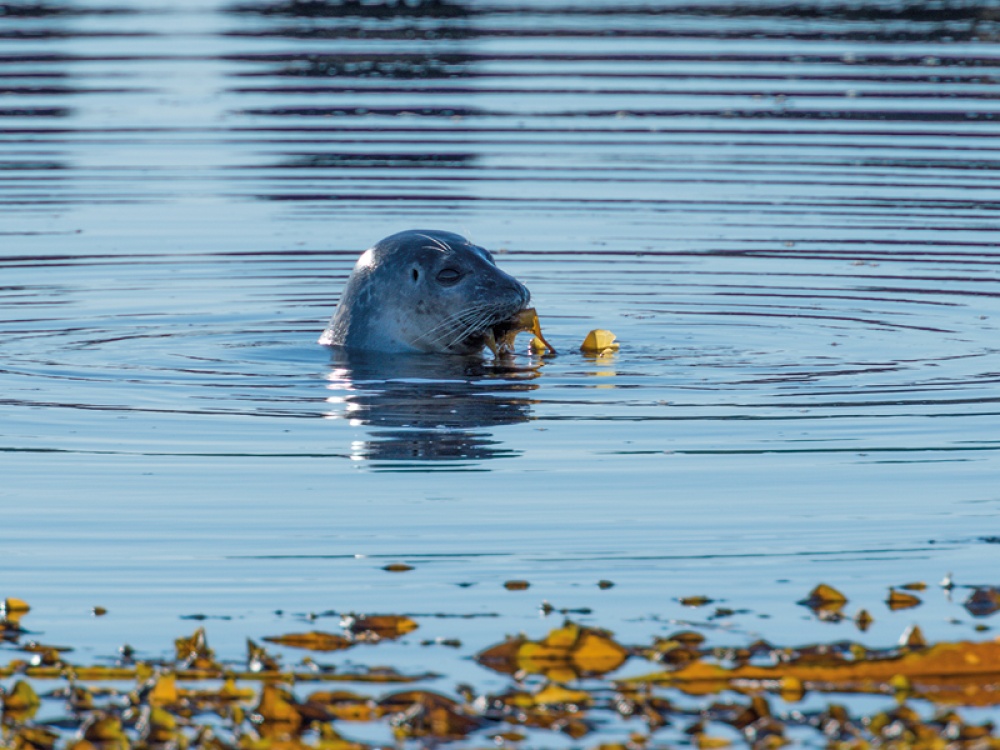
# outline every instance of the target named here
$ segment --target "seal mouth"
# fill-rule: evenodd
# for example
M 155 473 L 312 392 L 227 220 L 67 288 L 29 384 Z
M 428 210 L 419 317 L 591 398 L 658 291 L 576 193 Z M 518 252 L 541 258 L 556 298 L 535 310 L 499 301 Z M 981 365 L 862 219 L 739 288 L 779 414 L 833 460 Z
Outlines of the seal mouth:
M 480 351 L 484 346 L 489 348 L 496 356 L 498 343 L 516 335 L 515 327 L 521 310 L 510 315 L 487 324 L 482 328 L 469 334 L 459 342 L 458 347 L 464 351 Z
M 425 349 L 466 355 L 481 353 L 484 347 L 488 347 L 497 355 L 497 341 L 508 343 L 508 351 L 512 348 L 514 335 L 520 330 L 532 330 L 529 319 L 523 317 L 528 310 L 534 316 L 534 310 L 528 307 L 530 296 L 528 290 L 515 281 L 510 294 L 496 295 L 478 304 L 472 304 L 447 317 L 442 323 L 421 335 L 429 345 Z
M 492 325 L 483 335 L 485 344 L 493 353 L 495 357 L 512 353 L 514 349 L 514 342 L 518 333 L 527 331 L 533 333 L 535 338 L 532 343 L 533 348 L 547 350 L 550 354 L 555 355 L 556 351 L 545 339 L 542 333 L 539 319 L 535 309 L 526 307 L 513 314 L 512 316 Z

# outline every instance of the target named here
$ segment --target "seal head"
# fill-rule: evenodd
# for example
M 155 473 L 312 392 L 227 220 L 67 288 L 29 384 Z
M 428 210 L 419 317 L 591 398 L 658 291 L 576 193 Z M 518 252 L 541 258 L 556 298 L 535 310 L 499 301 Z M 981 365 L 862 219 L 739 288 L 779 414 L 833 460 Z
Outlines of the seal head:
M 321 344 L 338 346 L 351 350 L 440 353 L 468 355 L 482 352 L 488 333 L 528 305 L 530 294 L 524 285 L 497 267 L 491 253 L 457 234 L 431 230 L 409 230 L 385 238 L 363 253 L 357 262 L 345 288 L 336 311 L 319 340 Z

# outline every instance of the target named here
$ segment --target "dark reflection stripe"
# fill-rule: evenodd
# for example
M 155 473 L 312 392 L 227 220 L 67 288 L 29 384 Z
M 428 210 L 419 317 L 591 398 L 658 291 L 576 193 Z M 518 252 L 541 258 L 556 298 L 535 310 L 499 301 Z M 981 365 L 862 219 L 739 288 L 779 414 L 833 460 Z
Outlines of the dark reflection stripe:
M 354 29 L 342 27 L 325 29 L 291 27 L 282 29 L 228 31 L 227 36 L 238 38 L 278 38 L 305 41 L 341 40 L 346 41 L 411 41 L 418 39 L 427 41 L 493 39 L 523 39 L 576 41 L 633 39 L 640 41 L 741 41 L 751 36 L 757 41 L 774 40 L 784 42 L 829 42 L 831 36 L 842 42 L 897 44 L 945 42 L 949 43 L 957 41 L 945 31 L 935 34 L 916 31 L 882 33 L 878 30 L 843 30 L 837 33 L 802 31 L 786 31 L 772 33 L 765 29 L 751 35 L 744 31 L 726 32 L 711 29 L 675 31 L 669 28 L 650 30 L 625 27 L 601 30 L 569 29 L 493 28 L 481 33 L 471 29 L 437 30 L 423 32 L 376 30 L 359 27 Z M 967 33 L 963 40 L 995 43 L 1000 35 L 994 34 L 980 36 Z
M 444 63 L 515 62 L 541 63 L 545 62 L 600 63 L 606 65 L 623 62 L 652 64 L 663 63 L 730 63 L 740 65 L 751 63 L 777 63 L 796 66 L 796 70 L 787 70 L 793 81 L 799 68 L 820 64 L 844 67 L 854 74 L 866 65 L 893 68 L 914 67 L 929 71 L 952 66 L 963 68 L 961 75 L 970 75 L 970 70 L 1000 68 L 1000 54 L 987 51 L 963 54 L 945 52 L 938 54 L 920 53 L 865 53 L 858 55 L 842 53 L 803 52 L 676 52 L 644 51 L 640 52 L 602 51 L 517 52 L 502 50 L 486 53 L 477 51 L 472 46 L 459 52 L 445 51 L 423 52 L 372 50 L 363 52 L 347 50 L 333 54 L 307 49 L 294 52 L 276 51 L 223 54 L 220 59 L 236 62 L 263 63 L 283 62 L 312 63 L 346 61 L 376 61 L 423 62 L 432 60 Z M 565 72 L 560 68 L 535 71 L 534 76 L 559 75 Z M 202 56 L 180 55 L 180 59 L 206 59 Z
M 3 17 L 17 19 L 48 19 L 61 17 L 133 15 L 140 12 L 123 6 L 115 7 L 110 6 L 102 7 L 98 6 L 86 8 L 78 6 L 68 2 L 46 2 L 42 0 L 14 0 L 3 3 L 0 7 Z
M 944 138 L 950 143 L 936 148 L 948 149 L 952 140 L 981 140 L 993 137 L 994 123 L 969 121 L 964 131 L 926 126 L 911 128 L 890 127 L 870 129 L 858 129 L 852 126 L 832 129 L 828 120 L 805 125 L 800 122 L 787 128 L 763 127 L 757 124 L 734 127 L 732 118 L 723 118 L 727 125 L 723 127 L 709 117 L 700 129 L 667 120 L 662 131 L 651 130 L 650 126 L 639 127 L 631 124 L 613 128 L 581 125 L 575 122 L 570 133 L 557 123 L 536 123 L 515 127 L 505 127 L 479 123 L 462 125 L 453 121 L 447 124 L 431 121 L 418 125 L 397 122 L 379 123 L 379 129 L 347 120 L 334 126 L 305 122 L 292 126 L 279 122 L 262 125 L 236 125 L 227 132 L 240 134 L 273 133 L 296 135 L 295 139 L 269 142 L 309 142 L 309 136 L 333 137 L 366 133 L 373 137 L 405 134 L 455 136 L 505 135 L 519 140 L 525 136 L 540 135 L 559 136 L 559 142 L 539 141 L 539 145 L 627 145 L 631 146 L 646 145 L 683 146 L 683 144 L 666 141 L 658 144 L 666 136 L 695 135 L 705 139 L 706 133 L 721 140 L 728 137 L 751 138 L 765 138 L 772 136 L 840 139 L 829 144 L 843 148 L 854 148 L 859 138 L 891 139 L 896 137 L 915 138 Z M 157 128 L 110 129 L 101 132 L 164 132 Z M 593 141 L 585 137 L 592 134 L 603 136 L 604 141 Z M 448 141 L 436 140 L 420 143 L 446 145 Z M 881 144 L 862 144 L 859 148 L 880 148 Z M 916 148 L 919 146 L 898 144 L 898 148 Z M 214 132 L 199 129 L 191 132 Z
M 360 134 L 367 134 L 376 144 L 388 136 L 415 135 L 423 138 L 408 138 L 406 143 L 442 146 L 448 145 L 447 137 L 463 136 L 458 145 L 473 143 L 505 145 L 517 144 L 557 146 L 627 146 L 633 148 L 650 145 L 680 148 L 690 145 L 750 145 L 782 147 L 807 145 L 841 149 L 893 149 L 950 151 L 961 150 L 998 150 L 993 122 L 971 121 L 960 131 L 929 126 L 916 128 L 880 127 L 861 129 L 850 125 L 834 129 L 828 121 L 784 127 L 749 125 L 734 126 L 731 119 L 726 127 L 708 117 L 704 126 L 699 128 L 667 121 L 663 128 L 630 124 L 612 128 L 574 124 L 569 133 L 558 123 L 506 127 L 484 123 L 463 123 L 453 120 L 446 124 L 430 120 L 419 124 L 395 122 L 380 123 L 378 128 L 350 121 L 326 126 L 308 122 L 293 126 L 280 122 L 264 125 L 235 125 L 229 128 L 207 127 L 118 126 L 112 125 L 91 129 L 56 127 L 5 127 L 0 135 L 55 135 L 86 136 L 89 143 L 103 144 L 120 142 L 114 138 L 102 139 L 99 135 L 204 135 L 207 142 L 237 144 L 240 140 L 226 137 L 236 135 L 261 143 L 330 143 L 339 137 L 355 139 Z M 773 136 L 811 139 L 807 144 L 769 140 Z M 948 139 L 944 143 L 926 146 L 915 139 Z M 697 136 L 699 141 L 671 141 L 666 137 Z M 957 145 L 951 141 L 981 141 L 982 145 Z M 285 134 L 286 138 L 260 138 L 258 134 Z M 532 141 L 530 137 L 540 135 L 554 137 Z M 907 143 L 891 142 L 895 138 L 907 138 Z M 867 144 L 862 138 L 876 139 Z
M 847 20 L 942 22 L 986 20 L 998 20 L 997 5 L 989 0 L 931 3 L 914 2 L 896 3 L 875 2 L 860 4 L 844 2 L 740 2 L 715 2 L 695 3 L 666 0 L 657 4 L 625 0 L 621 2 L 594 2 L 588 3 L 558 2 L 547 5 L 541 14 L 537 5 L 496 3 L 483 6 L 488 12 L 500 14 L 574 16 L 615 17 L 632 15 L 644 18 L 650 17 L 701 16 L 715 19 L 766 18 L 770 19 Z
M 257 2 L 235 3 L 226 8 L 227 12 L 235 14 L 253 14 L 267 16 L 291 16 L 315 19 L 326 17 L 332 18 L 361 17 L 379 20 L 410 19 L 416 18 L 437 20 L 464 19 L 477 13 L 476 7 L 457 0 L 410 0 L 406 2 L 383 3 L 379 2 L 361 2 L 357 0 L 280 0 L 276 2 Z
M 504 86 L 441 85 L 413 87 L 381 85 L 366 85 L 362 87 L 356 84 L 338 83 L 332 84 L 293 85 L 276 84 L 269 86 L 231 88 L 232 93 L 285 95 L 292 94 L 326 95 L 333 94 L 446 94 L 463 96 L 492 94 L 525 97 L 577 94 L 592 96 L 666 97 L 677 96 L 701 98 L 710 97 L 751 97 L 776 96 L 774 88 L 764 89 L 718 88 L 690 90 L 686 88 L 624 88 L 590 87 L 579 85 L 514 87 L 510 85 Z M 964 101 L 981 99 L 996 102 L 997 94 L 995 86 L 988 84 L 976 84 L 976 89 L 909 88 L 903 91 L 866 89 L 847 98 L 864 103 L 865 99 L 883 100 L 902 99 Z M 843 87 L 822 89 L 794 89 L 794 97 L 845 99 Z M 930 86 L 925 80 L 909 82 Z M 677 75 L 678 80 L 689 77 Z M 762 80 L 758 77 L 749 80 Z
M 501 27 L 497 26 L 481 30 L 468 26 L 410 30 L 375 29 L 362 25 L 350 26 L 341 24 L 325 28 L 290 26 L 282 28 L 248 29 L 227 32 L 228 36 L 252 38 L 284 38 L 302 40 L 355 40 L 410 41 L 417 39 L 429 41 L 454 40 L 473 40 L 481 38 L 604 40 L 621 38 L 664 41 L 687 40 L 743 40 L 751 36 L 756 40 L 773 40 L 807 42 L 830 42 L 832 37 L 842 42 L 875 42 L 891 44 L 968 41 L 995 42 L 1000 36 L 995 32 L 980 34 L 970 30 L 952 31 L 948 29 L 910 30 L 888 30 L 874 26 L 865 29 L 843 28 L 820 31 L 787 29 L 773 31 L 762 27 L 752 34 L 745 30 L 729 31 L 709 28 L 693 29 L 676 29 L 669 27 L 653 29 L 624 26 L 613 28 Z
M 950 23 L 956 21 L 998 20 L 995 3 L 986 0 L 952 3 L 872 3 L 859 5 L 845 2 L 795 2 L 695 3 L 665 0 L 655 3 L 624 0 L 620 2 L 553 2 L 545 5 L 492 2 L 469 3 L 458 0 L 413 0 L 403 3 L 368 3 L 355 0 L 279 0 L 275 2 L 248 2 L 231 4 L 226 10 L 231 13 L 322 18 L 361 17 L 379 19 L 413 18 L 460 19 L 488 15 L 514 15 L 522 18 L 553 17 L 557 19 L 578 16 L 604 19 L 608 17 L 673 18 L 687 16 L 717 19 L 765 18 L 785 21 L 798 19 L 827 22 L 841 20 L 886 22 L 895 20 L 928 23 Z
M 754 109 L 661 109 L 655 110 L 632 108 L 626 113 L 635 118 L 718 117 L 749 119 L 864 120 L 929 122 L 961 122 L 981 119 L 991 120 L 1000 115 L 1000 111 L 896 110 L 886 110 Z M 244 109 L 240 114 L 255 116 L 290 117 L 397 117 L 401 116 L 441 118 L 467 117 L 512 118 L 536 117 L 551 118 L 612 119 L 622 114 L 622 110 L 561 110 L 524 112 L 452 107 L 409 107 L 348 106 L 344 107 L 286 107 Z
M 21 96 L 44 96 L 48 97 L 102 94 L 124 94 L 147 93 L 157 90 L 149 87 L 142 88 L 136 87 L 108 87 L 104 88 L 88 87 L 27 85 L 17 86 L 7 85 L 0 83 L 0 95 Z
M 73 115 L 74 111 L 66 107 L 50 107 L 18 108 L 0 107 L 0 117 L 19 118 L 67 118 Z
M 931 453 L 931 454 L 968 452 L 973 453 L 990 453 L 1000 450 L 1000 446 L 982 445 L 969 445 L 965 446 L 936 446 L 902 447 L 883 446 L 875 447 L 858 446 L 839 448 L 812 447 L 808 448 L 721 449 L 681 449 L 666 451 L 609 451 L 597 455 L 654 455 L 668 453 L 675 453 L 679 455 L 710 455 L 724 456 L 747 455 L 768 455 L 772 454 L 787 455 L 810 454 L 853 454 L 861 456 L 872 454 L 880 455 L 901 453 L 908 454 Z
M 509 52 L 483 53 L 474 52 L 427 54 L 382 51 L 365 53 L 347 51 L 333 55 L 304 50 L 296 53 L 284 52 L 231 53 L 216 55 L 184 53 L 108 54 L 0 53 L 1 64 L 124 62 L 205 62 L 218 61 L 261 64 L 294 63 L 300 67 L 232 73 L 235 78 L 251 76 L 292 76 L 324 71 L 326 76 L 345 65 L 356 66 L 345 71 L 346 77 L 364 78 L 370 65 L 372 75 L 384 74 L 391 78 L 392 69 L 378 71 L 379 62 L 404 66 L 403 70 L 423 70 L 427 64 L 459 66 L 461 78 L 486 78 L 509 77 L 514 79 L 564 77 L 600 79 L 606 78 L 653 79 L 689 78 L 686 72 L 637 68 L 619 71 L 606 67 L 618 63 L 643 63 L 650 67 L 665 63 L 689 64 L 693 67 L 719 63 L 740 66 L 770 63 L 786 67 L 787 73 L 764 72 L 760 76 L 735 68 L 732 75 L 727 72 L 709 73 L 692 69 L 695 80 L 770 80 L 794 83 L 804 74 L 806 80 L 853 81 L 912 83 L 916 81 L 992 85 L 1000 68 L 1000 56 L 869 56 L 861 60 L 846 61 L 842 55 L 810 55 L 749 53 L 741 55 L 682 53 L 549 53 L 525 54 Z M 544 73 L 497 69 L 463 69 L 467 65 L 502 62 L 529 63 L 594 63 L 594 69 L 553 69 Z M 864 68 L 916 68 L 922 71 L 894 79 L 882 77 L 878 72 L 865 73 Z M 829 66 L 830 71 L 822 74 L 808 66 Z M 958 68 L 943 79 L 941 69 Z M 840 76 L 840 70 L 847 70 L 846 79 Z M 4 77 L 14 77 L 12 72 L 4 71 Z M 791 89 L 787 93 L 792 96 L 797 90 Z M 901 76 L 898 71 L 887 75 Z
M 78 39 L 108 39 L 112 40 L 118 38 L 128 39 L 137 38 L 149 38 L 157 35 L 150 32 L 119 32 L 119 33 L 104 31 L 86 32 L 78 31 L 49 29 L 41 30 L 14 30 L 0 29 L 0 40 L 7 40 L 23 42 L 39 42 Z

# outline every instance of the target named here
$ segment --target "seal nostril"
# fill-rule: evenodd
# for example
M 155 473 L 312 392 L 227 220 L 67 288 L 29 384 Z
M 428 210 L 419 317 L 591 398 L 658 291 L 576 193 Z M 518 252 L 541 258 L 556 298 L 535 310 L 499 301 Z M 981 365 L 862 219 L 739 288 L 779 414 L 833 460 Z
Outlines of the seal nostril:
M 418 269 L 414 268 L 413 270 L 412 268 L 412 277 L 415 282 L 419 279 L 419 273 Z

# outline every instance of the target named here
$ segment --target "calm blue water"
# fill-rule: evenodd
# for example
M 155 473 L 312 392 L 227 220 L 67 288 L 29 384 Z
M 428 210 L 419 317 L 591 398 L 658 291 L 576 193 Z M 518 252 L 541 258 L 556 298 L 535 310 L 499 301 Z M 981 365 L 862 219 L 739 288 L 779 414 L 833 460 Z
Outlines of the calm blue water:
M 741 610 L 709 638 L 720 645 L 852 638 L 887 646 L 914 622 L 932 639 L 977 638 L 960 588 L 949 601 L 935 585 L 950 570 L 959 584 L 996 583 L 1000 452 L 998 77 L 996 3 L 739 3 L 416 3 L 408 13 L 363 12 L 335 3 L 11 3 L 0 18 L 0 595 L 30 600 L 30 626 L 49 641 L 76 644 L 81 662 L 109 656 L 126 640 L 147 656 L 171 652 L 172 639 L 194 628 L 179 615 L 211 614 L 209 637 L 222 656 L 241 658 L 246 638 L 305 628 L 302 614 L 332 610 L 421 613 L 419 638 L 349 658 L 444 673 L 432 687 L 448 693 L 460 679 L 500 691 L 506 683 L 466 658 L 514 631 L 540 636 L 559 621 L 538 618 L 539 603 L 593 610 L 581 619 L 639 644 L 711 613 L 682 608 L 676 598 L 701 593 Z M 381 374 L 342 368 L 316 342 L 358 253 L 383 236 L 415 226 L 461 232 L 494 251 L 501 266 L 525 282 L 559 357 L 541 362 L 521 352 L 514 373 L 486 364 L 470 374 L 440 361 Z M 868 634 L 816 621 L 796 603 L 820 580 L 836 585 L 877 618 Z M 890 584 L 930 582 L 921 609 L 891 614 L 882 602 Z M 621 351 L 600 362 L 575 351 L 587 332 L 600 326 L 618 334 Z M 421 638 L 461 638 L 462 649 L 419 648 Z M 502 589 L 511 577 L 531 580 L 527 593 Z M 412 573 L 385 573 L 389 561 L 414 564 Z

